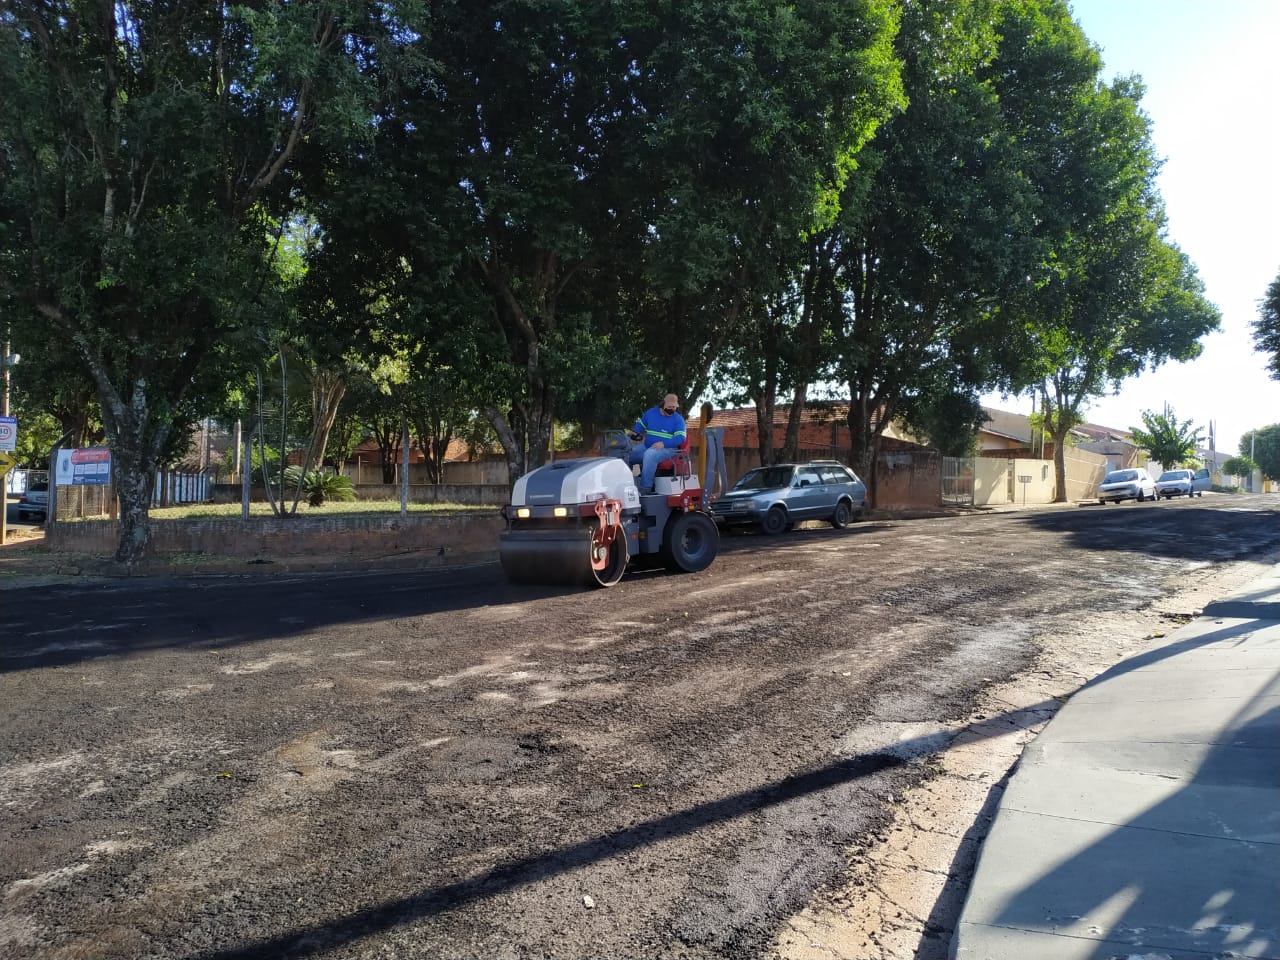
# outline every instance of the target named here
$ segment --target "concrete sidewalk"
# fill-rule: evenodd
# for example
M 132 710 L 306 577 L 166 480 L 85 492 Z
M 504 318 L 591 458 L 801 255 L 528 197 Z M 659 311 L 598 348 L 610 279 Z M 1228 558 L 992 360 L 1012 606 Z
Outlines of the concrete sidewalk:
M 951 945 L 951 956 L 963 960 L 1188 960 L 1194 958 L 1280 958 L 1280 570 L 1279 566 L 1240 593 L 1208 606 L 1200 617 L 1090 682 L 1068 701 L 1025 752 L 1001 799 Z

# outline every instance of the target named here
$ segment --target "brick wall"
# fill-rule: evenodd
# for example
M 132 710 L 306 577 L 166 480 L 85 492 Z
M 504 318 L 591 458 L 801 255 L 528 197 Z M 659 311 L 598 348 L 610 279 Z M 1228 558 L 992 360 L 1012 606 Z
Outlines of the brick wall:
M 408 500 L 413 503 L 444 503 L 481 506 L 500 506 L 510 502 L 510 488 L 505 484 L 418 484 L 410 483 Z M 357 500 L 374 500 L 398 502 L 400 498 L 400 486 L 393 484 L 370 483 L 355 485 Z M 217 503 L 236 503 L 241 501 L 241 487 L 237 484 L 218 484 L 213 487 L 212 500 Z M 251 502 L 259 503 L 266 502 L 266 496 L 262 486 L 252 487 L 250 494 Z
M 157 554 L 208 554 L 237 557 L 314 555 L 368 557 L 408 552 L 438 550 L 450 555 L 483 554 L 495 552 L 504 522 L 496 511 L 465 515 L 443 516 L 387 515 L 281 519 L 276 518 L 167 520 L 152 522 L 152 550 Z M 108 556 L 114 553 L 118 542 L 118 525 L 112 520 L 47 523 L 45 538 L 49 549 Z

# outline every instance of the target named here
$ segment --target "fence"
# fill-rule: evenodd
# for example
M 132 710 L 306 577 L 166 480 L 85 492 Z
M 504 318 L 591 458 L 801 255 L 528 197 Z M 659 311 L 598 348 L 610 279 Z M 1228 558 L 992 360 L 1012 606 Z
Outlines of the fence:
M 63 520 L 108 517 L 114 518 L 118 512 L 117 500 L 113 484 L 97 485 L 73 485 L 63 484 L 55 488 L 54 520 Z M 213 487 L 207 474 L 181 472 L 161 471 L 156 474 L 150 506 L 157 507 L 206 502 L 211 499 Z
M 975 481 L 975 458 L 943 457 L 941 469 L 941 499 L 944 504 L 970 506 L 974 505 Z
M 204 473 L 186 473 L 166 471 L 159 471 L 156 476 L 152 500 L 152 506 L 162 506 L 203 502 L 210 499 L 211 488 L 209 476 Z

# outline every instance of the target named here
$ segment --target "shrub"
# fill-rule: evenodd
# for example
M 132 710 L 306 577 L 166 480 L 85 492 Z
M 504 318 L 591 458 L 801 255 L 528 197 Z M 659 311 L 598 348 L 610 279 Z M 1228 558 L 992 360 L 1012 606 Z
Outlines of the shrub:
M 323 471 L 308 471 L 304 473 L 299 466 L 291 466 L 285 470 L 285 486 L 286 494 L 291 493 L 301 485 L 302 493 L 311 507 L 320 507 L 327 501 L 354 501 L 356 497 L 354 485 L 349 477 Z

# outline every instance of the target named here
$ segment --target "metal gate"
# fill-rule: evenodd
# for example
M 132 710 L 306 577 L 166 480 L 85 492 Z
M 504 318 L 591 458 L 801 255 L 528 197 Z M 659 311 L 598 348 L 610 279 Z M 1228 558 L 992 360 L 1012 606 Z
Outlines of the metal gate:
M 974 500 L 975 458 L 943 457 L 941 473 L 941 503 L 950 505 L 973 506 Z

